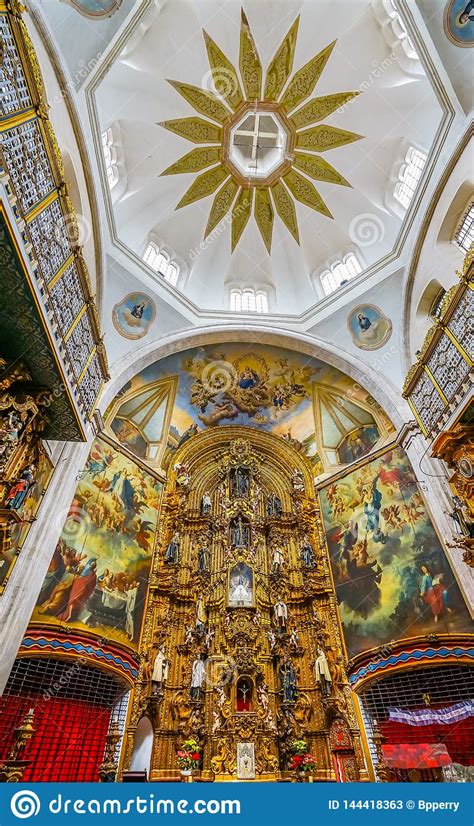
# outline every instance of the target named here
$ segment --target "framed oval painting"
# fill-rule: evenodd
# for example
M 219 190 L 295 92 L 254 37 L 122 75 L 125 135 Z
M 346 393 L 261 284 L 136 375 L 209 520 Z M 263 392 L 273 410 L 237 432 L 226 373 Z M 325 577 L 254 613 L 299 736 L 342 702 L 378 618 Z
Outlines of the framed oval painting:
M 120 7 L 122 3 L 122 0 L 62 0 L 65 2 L 74 7 L 78 12 L 84 16 L 97 19 L 107 17 L 111 17 Z
M 112 312 L 112 317 L 115 328 L 124 337 L 130 339 L 138 339 L 146 335 L 156 315 L 156 309 L 154 301 L 148 296 L 138 292 L 128 294 L 121 302 L 115 305 Z
M 384 345 L 390 338 L 392 331 L 392 322 L 383 313 L 380 309 L 374 305 L 368 304 L 357 306 L 351 313 L 348 318 L 348 327 L 355 345 L 361 349 L 370 350 L 378 349 Z
M 448 0 L 445 7 L 444 18 L 444 30 L 446 35 L 451 42 L 457 46 L 462 47 L 472 47 L 474 44 L 474 0 Z

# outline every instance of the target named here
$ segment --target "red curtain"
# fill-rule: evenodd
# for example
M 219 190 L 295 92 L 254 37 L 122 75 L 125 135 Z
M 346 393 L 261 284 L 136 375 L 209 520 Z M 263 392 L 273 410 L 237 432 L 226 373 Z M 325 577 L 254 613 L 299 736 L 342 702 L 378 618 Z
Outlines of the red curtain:
M 15 739 L 14 728 L 22 723 L 30 708 L 34 708 L 33 726 L 36 732 L 19 758 L 31 761 L 26 769 L 23 777 L 23 781 L 97 781 L 105 747 L 105 741 L 110 719 L 110 709 L 77 699 L 57 698 L 46 699 L 42 695 L 36 698 L 6 695 L 0 701 L 0 760 L 6 757 Z
M 388 721 L 381 722 L 379 726 L 381 733 L 385 736 L 387 744 L 411 743 L 419 744 L 426 743 L 444 743 L 453 761 L 465 765 L 474 765 L 474 716 L 458 722 L 445 725 L 436 724 L 423 726 L 413 726 L 403 723 Z

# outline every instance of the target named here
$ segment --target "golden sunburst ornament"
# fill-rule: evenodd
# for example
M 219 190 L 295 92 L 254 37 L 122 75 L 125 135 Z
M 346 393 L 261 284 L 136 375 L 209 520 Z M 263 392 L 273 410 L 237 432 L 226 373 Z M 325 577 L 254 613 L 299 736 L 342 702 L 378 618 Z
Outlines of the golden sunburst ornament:
M 262 65 L 243 9 L 241 17 L 239 72 L 207 33 L 203 31 L 215 93 L 186 83 L 169 81 L 200 115 L 162 122 L 161 126 L 198 145 L 160 174 L 199 173 L 176 207 L 181 208 L 215 193 L 204 237 L 208 237 L 232 210 L 231 246 L 234 250 L 248 222 L 252 211 L 266 247 L 270 254 L 275 211 L 299 244 L 299 236 L 294 199 L 328 217 L 332 215 L 310 179 L 346 186 L 351 184 L 318 153 L 361 139 L 360 135 L 322 123 L 323 119 L 358 95 L 358 91 L 344 92 L 309 99 L 335 46 L 336 40 L 316 55 L 292 76 L 293 64 L 299 20 L 298 16 L 270 62 L 264 84 Z

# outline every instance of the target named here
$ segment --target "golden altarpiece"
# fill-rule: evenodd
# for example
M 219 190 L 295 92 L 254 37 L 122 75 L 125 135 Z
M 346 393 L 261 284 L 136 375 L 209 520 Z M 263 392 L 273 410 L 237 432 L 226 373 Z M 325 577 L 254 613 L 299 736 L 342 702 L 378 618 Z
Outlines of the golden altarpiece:
M 191 438 L 175 455 L 163 499 L 161 528 L 156 548 L 140 653 L 141 663 L 128 722 L 122 770 L 129 768 L 137 725 L 143 716 L 150 718 L 154 733 L 150 780 L 179 778 L 175 755 L 185 737 L 195 736 L 202 749 L 202 762 L 196 778 L 209 781 L 240 779 L 277 780 L 286 778 L 291 741 L 303 738 L 317 761 L 316 780 L 368 780 L 357 719 L 344 668 L 344 657 L 337 607 L 317 501 L 314 494 L 310 466 L 283 439 L 247 428 L 220 427 Z

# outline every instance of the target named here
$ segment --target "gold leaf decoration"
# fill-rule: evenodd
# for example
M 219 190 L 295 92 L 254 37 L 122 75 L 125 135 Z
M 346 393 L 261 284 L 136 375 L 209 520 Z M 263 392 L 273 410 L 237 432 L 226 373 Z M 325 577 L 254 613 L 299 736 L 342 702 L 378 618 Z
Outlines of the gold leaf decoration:
M 164 128 L 175 133 L 184 138 L 194 143 L 220 143 L 222 138 L 222 129 L 216 125 L 197 117 L 185 118 L 165 121 L 158 124 Z
M 192 85 L 172 80 L 167 80 L 188 102 L 196 111 L 205 116 L 220 123 L 225 123 L 229 118 L 231 114 L 224 104 L 214 95 L 208 91 L 200 89 Z
M 204 237 L 207 238 L 219 222 L 223 219 L 228 212 L 236 195 L 239 185 L 233 178 L 230 178 L 217 192 L 212 205 Z
M 294 167 L 299 169 L 304 172 L 310 177 L 317 180 L 321 180 L 326 182 L 351 187 L 350 183 L 335 169 L 329 163 L 319 156 L 300 152 L 296 152 L 295 155 Z
M 304 65 L 292 78 L 287 88 L 281 101 L 281 105 L 290 111 L 311 95 L 318 80 L 330 56 L 335 45 L 336 41 L 334 41 Z
M 273 198 L 278 214 L 299 245 L 299 235 L 296 211 L 294 203 L 288 192 L 281 182 L 277 181 L 271 188 Z
M 236 71 L 234 67 L 222 51 L 207 33 L 203 29 L 203 33 L 214 85 L 217 91 L 226 101 L 234 111 L 240 107 L 244 100 Z
M 177 210 L 205 197 L 213 193 L 229 175 L 228 171 L 221 165 L 219 165 L 203 173 L 196 178 L 176 207 Z
M 192 150 L 162 172 L 161 176 L 188 173 L 197 172 L 220 161 L 221 151 L 221 146 L 210 146 L 208 147 L 198 147 Z
M 296 144 L 298 148 L 321 152 L 347 144 L 361 139 L 361 135 L 334 127 L 322 124 L 297 134 Z
M 266 78 L 264 96 L 265 100 L 272 100 L 276 101 L 279 97 L 292 70 L 299 20 L 299 15 L 291 27 L 277 51 L 268 68 Z
M 301 129 L 311 124 L 324 119 L 329 115 L 360 94 L 356 91 L 333 94 L 315 98 L 311 100 L 291 115 L 291 120 L 296 129 Z
M 284 175 L 283 179 L 295 198 L 302 203 L 311 208 L 331 218 L 333 217 L 323 200 L 311 182 L 299 173 L 292 169 Z
M 241 23 L 240 44 L 239 65 L 247 100 L 259 100 L 261 95 L 262 75 L 262 68 L 260 60 L 246 15 L 242 8 L 241 13 Z
M 255 219 L 268 252 L 271 252 L 272 233 L 273 229 L 274 213 L 268 189 L 256 189 L 254 211 Z
M 231 247 L 233 252 L 247 224 L 251 214 L 253 194 L 253 190 L 249 188 L 242 188 L 237 198 L 232 211 L 232 232 Z

